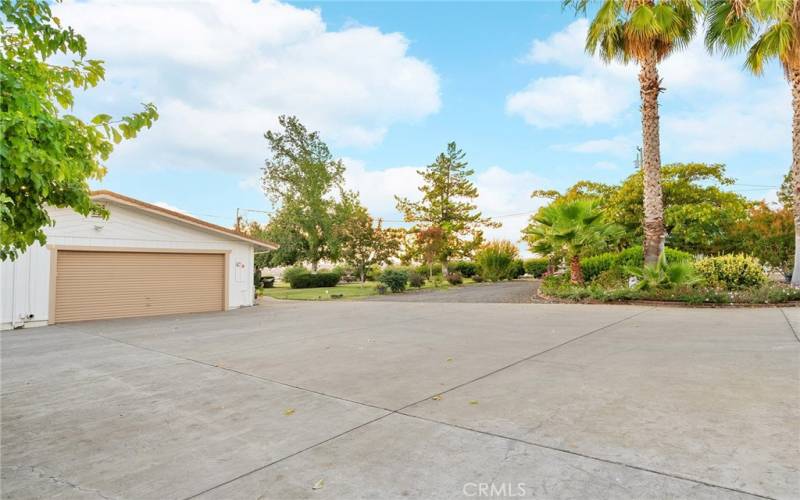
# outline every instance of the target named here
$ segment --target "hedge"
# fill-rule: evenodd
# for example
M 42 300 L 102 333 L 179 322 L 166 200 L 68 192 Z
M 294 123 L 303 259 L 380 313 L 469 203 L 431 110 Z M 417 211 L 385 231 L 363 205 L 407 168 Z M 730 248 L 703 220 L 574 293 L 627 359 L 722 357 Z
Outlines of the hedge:
M 642 267 L 644 264 L 643 246 L 638 245 L 626 249 L 620 252 L 609 252 L 582 259 L 581 264 L 584 280 L 588 282 L 591 281 L 603 272 L 613 268 L 636 267 Z M 693 256 L 689 253 L 667 247 L 665 250 L 667 260 L 670 262 L 693 260 Z
M 308 272 L 303 273 L 294 273 L 290 276 L 289 281 L 291 288 L 295 289 L 308 288 L 329 287 L 333 287 L 337 285 L 340 279 L 340 274 L 333 272 L 321 272 L 314 274 Z
M 547 270 L 548 266 L 548 258 L 533 258 L 525 261 L 524 264 L 525 272 L 530 275 L 537 278 L 541 277 Z

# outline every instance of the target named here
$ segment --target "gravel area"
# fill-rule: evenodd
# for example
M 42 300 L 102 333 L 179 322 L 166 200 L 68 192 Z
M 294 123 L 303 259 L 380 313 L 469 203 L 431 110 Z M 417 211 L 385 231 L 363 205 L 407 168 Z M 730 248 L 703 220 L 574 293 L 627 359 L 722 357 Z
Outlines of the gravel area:
M 539 284 L 539 280 L 517 280 L 508 282 L 471 284 L 464 286 L 441 290 L 425 290 L 408 292 L 400 294 L 391 294 L 370 297 L 364 300 L 378 301 L 407 302 L 469 303 L 523 303 L 540 302 L 536 294 Z

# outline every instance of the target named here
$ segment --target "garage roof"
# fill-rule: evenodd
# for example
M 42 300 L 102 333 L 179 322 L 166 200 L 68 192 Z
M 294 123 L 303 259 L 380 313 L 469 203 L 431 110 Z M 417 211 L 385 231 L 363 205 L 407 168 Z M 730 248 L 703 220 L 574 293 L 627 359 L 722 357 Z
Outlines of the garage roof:
M 92 200 L 97 202 L 104 201 L 111 202 L 172 219 L 178 222 L 182 223 L 225 236 L 252 244 L 256 247 L 268 250 L 273 250 L 278 248 L 277 244 L 257 239 L 231 229 L 221 226 L 178 212 L 145 202 L 107 190 L 98 190 L 91 193 Z

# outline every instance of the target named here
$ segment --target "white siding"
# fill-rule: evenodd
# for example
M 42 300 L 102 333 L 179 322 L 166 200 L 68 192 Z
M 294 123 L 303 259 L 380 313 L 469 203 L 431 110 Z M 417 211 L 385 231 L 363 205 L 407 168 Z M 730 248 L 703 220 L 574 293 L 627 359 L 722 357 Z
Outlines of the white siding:
M 68 209 L 54 209 L 49 213 L 56 222 L 55 226 L 47 229 L 47 245 L 118 248 L 209 250 L 230 250 L 228 265 L 228 308 L 232 309 L 253 304 L 253 246 L 249 244 L 164 217 L 113 203 L 107 203 L 110 216 L 108 220 L 86 218 Z M 8 328 L 12 322 L 18 322 L 22 316 L 34 315 L 28 320 L 31 326 L 48 321 L 50 268 L 50 249 L 36 245 L 13 262 L 7 261 L 0 263 L 0 308 L 3 328 Z

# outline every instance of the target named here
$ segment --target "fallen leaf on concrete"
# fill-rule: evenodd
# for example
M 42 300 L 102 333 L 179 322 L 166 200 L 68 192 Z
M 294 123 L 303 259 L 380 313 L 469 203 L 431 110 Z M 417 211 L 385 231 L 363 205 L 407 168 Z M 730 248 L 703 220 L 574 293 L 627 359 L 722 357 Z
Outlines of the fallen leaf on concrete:
M 469 403 L 471 405 L 477 405 L 479 403 L 478 400 L 470 400 Z
M 317 490 L 321 489 L 324 485 L 324 479 L 321 479 L 317 481 L 312 487 L 313 490 Z
M 453 360 L 452 356 L 451 358 L 450 356 L 448 359 L 447 357 L 447 362 L 452 362 Z
M 441 395 L 437 395 L 430 398 L 433 400 L 438 401 L 442 399 L 442 397 Z
M 295 409 L 293 408 L 288 408 L 284 411 L 284 415 L 287 416 L 293 415 L 295 413 Z

